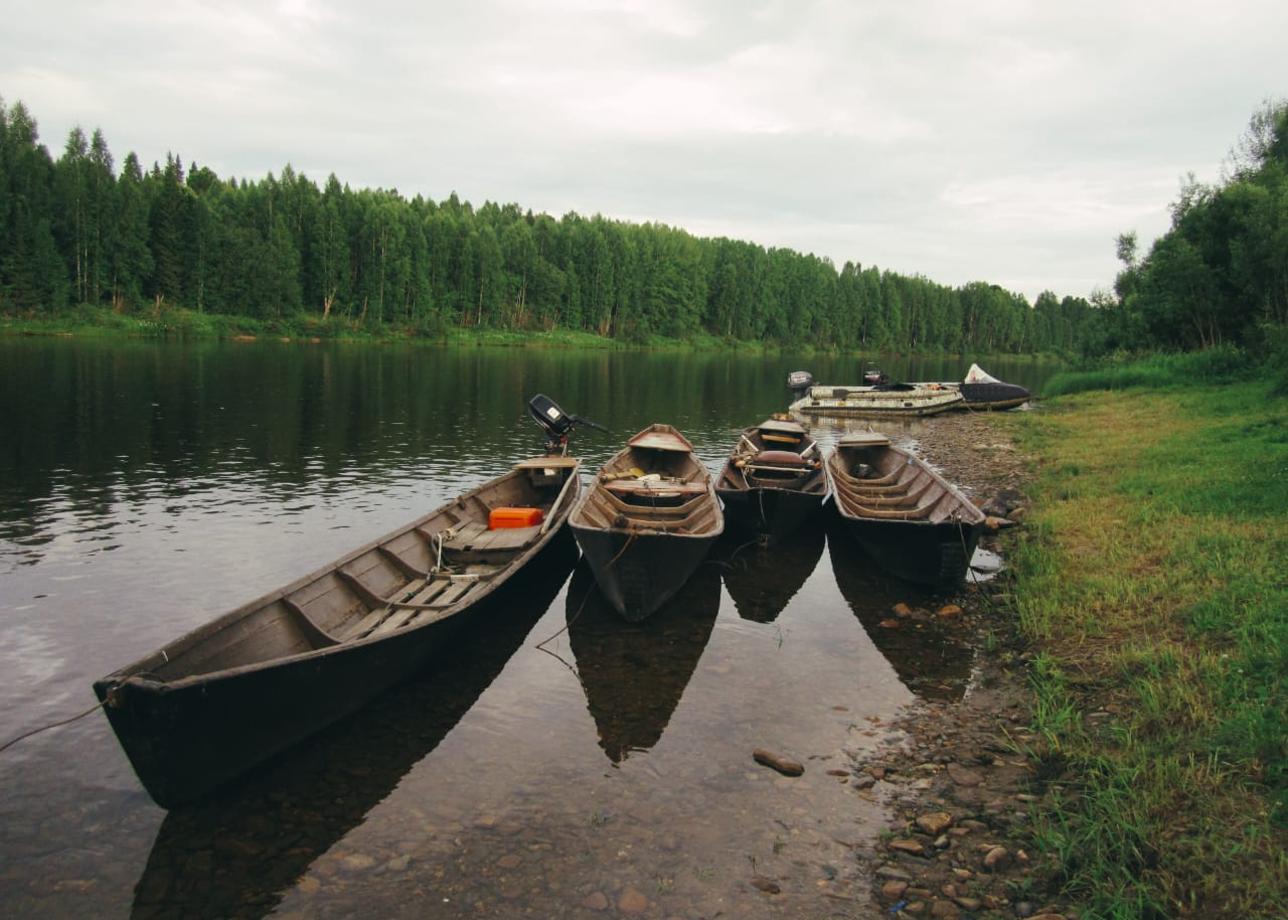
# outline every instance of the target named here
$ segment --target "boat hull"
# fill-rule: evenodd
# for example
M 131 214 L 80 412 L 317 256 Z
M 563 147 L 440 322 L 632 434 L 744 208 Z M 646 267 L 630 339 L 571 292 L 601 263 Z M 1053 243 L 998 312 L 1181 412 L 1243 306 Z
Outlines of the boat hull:
M 777 543 L 801 529 L 821 509 L 823 494 L 776 488 L 752 488 L 744 490 L 718 488 L 717 493 L 723 502 L 726 524 L 729 529 L 762 536 L 767 542 Z
M 573 525 L 572 530 L 604 596 L 627 620 L 638 621 L 648 617 L 674 596 L 702 563 L 719 536 L 719 532 L 706 536 L 694 536 L 592 528 Z
M 817 388 L 813 390 L 830 389 L 834 395 L 817 395 L 813 392 L 790 405 L 790 412 L 810 415 L 847 416 L 930 416 L 963 407 L 964 399 L 960 390 L 945 387 L 915 391 L 883 390 L 872 388 Z
M 412 677 L 448 646 L 459 631 L 486 618 L 502 604 L 521 601 L 525 579 L 517 575 L 479 603 L 440 620 L 367 643 L 338 646 L 267 667 L 235 669 L 177 686 L 137 677 L 121 682 L 106 677 L 93 687 L 120 742 L 145 789 L 160 806 L 170 809 L 199 797 L 361 707 L 383 691 Z M 571 548 L 569 534 L 559 530 L 528 562 L 533 563 L 562 554 L 566 561 Z
M 958 522 L 927 523 L 904 521 L 874 521 L 840 515 L 846 530 L 872 559 L 884 570 L 906 581 L 930 585 L 950 584 L 960 581 L 965 575 L 979 538 L 983 525 Z
M 998 411 L 1018 407 L 1029 401 L 1031 397 L 1029 390 L 1019 385 L 1002 382 L 995 383 L 964 383 L 959 386 L 965 401 L 964 409 L 980 411 Z

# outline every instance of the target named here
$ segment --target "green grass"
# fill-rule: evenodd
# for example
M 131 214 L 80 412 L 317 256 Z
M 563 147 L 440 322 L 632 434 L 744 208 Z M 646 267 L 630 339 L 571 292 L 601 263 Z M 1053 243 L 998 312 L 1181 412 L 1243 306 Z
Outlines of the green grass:
M 1101 360 L 1084 369 L 1056 374 L 1043 385 L 1042 393 L 1045 398 L 1095 390 L 1118 390 L 1130 388 L 1167 389 L 1175 388 L 1204 387 L 1213 384 L 1255 379 L 1262 374 L 1261 362 L 1232 345 L 1200 351 L 1175 354 L 1156 354 L 1141 358 L 1120 355 Z
M 1059 859 L 1067 892 L 1097 917 L 1288 917 L 1288 452 L 1288 405 L 1270 396 L 1266 380 L 1205 384 L 1202 375 L 1237 381 L 1247 374 L 1216 354 L 1188 359 L 1158 359 L 1109 371 L 1114 380 L 1168 378 L 1158 389 L 1087 393 L 1062 399 L 1012 421 L 1022 445 L 1039 459 L 1031 525 L 1013 554 L 1019 626 L 1040 651 L 1033 668 L 1036 728 L 1067 775 L 1071 794 L 1037 826 L 1039 844 Z M 1084 718 L 1101 705 L 1112 710 L 1109 719 Z

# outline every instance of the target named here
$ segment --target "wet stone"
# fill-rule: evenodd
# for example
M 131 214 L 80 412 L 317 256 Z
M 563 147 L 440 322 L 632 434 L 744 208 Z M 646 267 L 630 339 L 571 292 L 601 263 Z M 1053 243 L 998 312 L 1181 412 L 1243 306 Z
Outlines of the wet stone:
M 636 888 L 628 886 L 618 898 L 617 907 L 621 913 L 631 915 L 642 913 L 649 905 L 648 899 Z
M 999 869 L 1004 868 L 1010 863 L 1011 859 L 1010 853 L 1003 847 L 999 846 L 995 846 L 988 850 L 983 857 L 982 863 L 985 868 L 991 871 L 995 871 Z
M 936 836 L 942 833 L 953 824 L 953 817 L 945 812 L 934 812 L 918 816 L 915 822 L 918 828 L 930 835 Z
M 801 763 L 783 755 L 762 748 L 758 748 L 753 751 L 753 759 L 757 762 L 769 767 L 786 776 L 801 776 L 805 769 Z
M 767 894 L 775 895 L 781 893 L 781 888 L 777 883 L 770 879 L 760 876 L 756 876 L 751 879 L 750 884 L 757 889 Z
M 978 786 L 982 781 L 979 774 L 966 768 L 956 763 L 949 763 L 946 768 L 949 778 L 956 784 L 960 786 L 969 787 Z
M 375 858 L 366 854 L 358 853 L 354 853 L 346 856 L 341 860 L 341 865 L 345 870 L 355 872 L 364 871 L 370 869 L 376 865 Z
M 896 901 L 903 897 L 909 886 L 906 881 L 896 880 L 890 880 L 883 884 L 881 890 L 881 896 L 888 901 Z
M 896 851 L 918 856 L 925 856 L 925 848 L 923 844 L 915 840 L 907 838 L 897 838 L 890 841 L 889 848 Z

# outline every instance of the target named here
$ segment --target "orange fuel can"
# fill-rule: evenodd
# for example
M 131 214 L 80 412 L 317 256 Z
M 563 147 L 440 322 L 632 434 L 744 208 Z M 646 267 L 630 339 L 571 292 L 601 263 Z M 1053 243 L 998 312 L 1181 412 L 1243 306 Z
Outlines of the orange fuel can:
M 522 507 L 499 507 L 491 510 L 489 518 L 489 530 L 530 527 L 541 524 L 544 518 L 544 513 L 540 508 Z

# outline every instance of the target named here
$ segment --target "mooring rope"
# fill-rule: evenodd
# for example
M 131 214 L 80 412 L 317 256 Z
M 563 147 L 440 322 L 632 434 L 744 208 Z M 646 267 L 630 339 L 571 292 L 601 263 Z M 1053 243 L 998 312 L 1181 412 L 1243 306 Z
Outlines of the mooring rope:
M 89 715 L 106 705 L 107 699 L 75 716 L 38 727 L 20 735 L 0 746 L 0 754 L 12 746 L 25 739 L 51 729 L 72 723 Z

